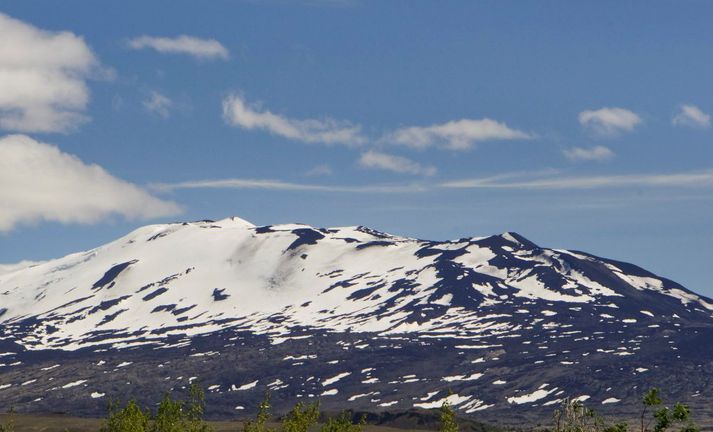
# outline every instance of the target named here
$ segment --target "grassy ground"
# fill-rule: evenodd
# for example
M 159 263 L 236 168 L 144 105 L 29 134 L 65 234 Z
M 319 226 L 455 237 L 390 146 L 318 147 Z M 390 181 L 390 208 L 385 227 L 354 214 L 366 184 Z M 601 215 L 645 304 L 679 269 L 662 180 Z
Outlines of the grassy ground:
M 33 415 L 17 414 L 14 416 L 15 432 L 98 432 L 104 419 L 72 417 L 64 415 Z M 208 423 L 213 427 L 215 432 L 240 432 L 242 429 L 242 422 L 236 421 L 212 421 Z M 417 429 L 405 429 L 381 426 L 367 425 L 364 429 L 365 432 L 404 432 Z M 7 419 L 7 415 L 0 414 L 0 423 L 4 423 Z M 280 425 L 276 423 L 272 425 L 276 428 Z M 423 432 L 423 428 L 419 431 Z

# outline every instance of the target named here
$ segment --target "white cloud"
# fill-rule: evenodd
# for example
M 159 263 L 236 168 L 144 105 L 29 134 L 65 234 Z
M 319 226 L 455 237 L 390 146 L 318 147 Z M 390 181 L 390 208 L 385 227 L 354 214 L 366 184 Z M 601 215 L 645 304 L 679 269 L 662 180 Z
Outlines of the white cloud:
M 563 150 L 564 155 L 571 161 L 581 161 L 604 160 L 612 158 L 614 156 L 614 152 L 608 148 L 603 146 L 596 146 L 592 148 L 583 148 L 577 147 Z
M 386 170 L 399 173 L 432 176 L 437 172 L 436 168 L 431 166 L 424 166 L 408 158 L 392 155 L 374 151 L 367 151 L 361 155 L 358 164 L 365 168 Z
M 591 131 L 598 135 L 605 136 L 614 136 L 624 132 L 632 132 L 643 120 L 635 113 L 627 109 L 612 107 L 605 107 L 597 110 L 586 110 L 581 112 L 578 117 L 580 124 Z
M 363 144 L 366 140 L 361 134 L 361 127 L 347 122 L 334 120 L 328 118 L 319 120 L 315 119 L 297 120 L 278 115 L 266 110 L 259 110 L 259 108 L 250 106 L 241 96 L 231 95 L 223 100 L 223 111 L 224 119 L 228 124 L 250 130 L 260 129 L 282 137 L 309 143 L 338 144 Z
M 229 51 L 219 41 L 212 39 L 203 39 L 185 35 L 181 35 L 173 38 L 142 35 L 133 39 L 128 42 L 128 46 L 133 49 L 137 50 L 150 48 L 161 53 L 174 54 L 186 54 L 202 60 L 218 59 L 227 60 L 229 57 Z
M 114 177 L 98 165 L 86 164 L 76 157 L 61 151 L 56 147 L 36 141 L 26 135 L 10 135 L 0 138 L 0 222 L 0 231 L 8 231 L 19 225 L 33 224 L 42 221 L 52 221 L 64 223 L 93 223 L 113 215 L 118 215 L 131 219 L 143 219 L 173 215 L 179 212 L 178 205 L 154 197 L 136 185 Z
M 711 124 L 711 116 L 700 109 L 697 106 L 689 104 L 680 105 L 680 111 L 673 117 L 672 121 L 673 125 L 707 129 L 705 128 L 710 128 Z
M 21 21 L 0 13 L 0 129 L 27 132 L 69 132 L 88 120 L 84 113 L 89 97 L 86 80 L 100 72 L 100 64 L 83 39 L 70 32 L 47 32 Z
M 531 134 L 511 128 L 504 123 L 485 118 L 483 119 L 462 119 L 425 127 L 415 126 L 400 128 L 382 137 L 381 141 L 421 149 L 433 146 L 439 146 L 454 150 L 468 150 L 477 142 L 493 140 L 504 140 L 527 139 L 534 138 Z
M 145 109 L 149 112 L 157 115 L 163 118 L 167 118 L 171 115 L 171 111 L 174 107 L 174 103 L 171 99 L 164 95 L 156 91 L 151 91 L 147 98 L 142 102 Z

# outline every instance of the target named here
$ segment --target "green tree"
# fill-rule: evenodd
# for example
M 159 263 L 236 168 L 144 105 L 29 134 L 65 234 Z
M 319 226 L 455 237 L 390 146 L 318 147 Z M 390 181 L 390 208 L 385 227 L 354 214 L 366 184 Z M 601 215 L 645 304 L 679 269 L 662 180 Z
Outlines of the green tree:
M 187 401 L 175 399 L 167 392 L 160 403 L 155 416 L 151 425 L 150 432 L 209 432 L 211 429 L 203 418 L 205 408 L 204 399 L 204 393 L 202 389 L 199 385 L 194 383 L 189 387 L 189 397 Z
M 644 394 L 642 401 L 643 406 L 640 418 L 641 432 L 647 432 L 649 426 L 652 420 L 646 421 L 646 415 L 649 409 L 652 409 L 662 404 L 662 400 L 660 396 L 660 390 L 657 388 L 653 388 Z
M 690 409 L 686 406 L 680 403 L 676 403 L 672 410 L 667 407 L 662 408 L 655 412 L 654 417 L 656 419 L 656 423 L 654 429 L 655 432 L 665 432 L 670 427 L 675 425 L 678 426 L 681 432 L 698 432 L 698 427 L 690 420 Z
M 586 407 L 581 401 L 565 399 L 562 403 L 559 409 L 555 410 L 554 415 L 556 432 L 598 432 L 602 431 L 611 432 L 623 432 L 627 429 L 624 424 L 623 431 L 619 429 L 622 425 L 616 425 L 609 428 L 605 428 L 603 419 L 593 410 Z
M 184 412 L 183 402 L 174 400 L 169 393 L 166 393 L 159 405 L 150 429 L 150 432 L 182 432 L 183 428 Z
M 267 422 L 271 416 L 270 411 L 271 407 L 270 400 L 270 396 L 269 392 L 266 392 L 262 402 L 260 403 L 258 413 L 254 421 L 247 421 L 243 426 L 243 432 L 274 432 L 274 430 L 267 427 Z
M 281 429 L 282 432 L 307 432 L 309 428 L 316 424 L 319 418 L 319 403 L 317 402 L 310 404 L 304 404 L 300 402 L 296 404 L 294 408 L 283 418 Z
M 664 432 L 675 425 L 681 432 L 698 432 L 700 428 L 692 421 L 690 410 L 687 406 L 678 402 L 671 408 L 664 406 L 657 409 L 656 408 L 664 404 L 661 395 L 661 391 L 657 388 L 652 388 L 643 396 L 642 400 L 643 406 L 640 419 L 641 425 L 641 432 L 649 432 L 649 427 L 652 422 L 655 422 L 653 432 Z M 646 420 L 646 415 L 650 409 L 655 409 L 653 413 L 653 418 Z
M 440 423 L 439 432 L 459 432 L 459 427 L 456 420 L 456 413 L 446 399 L 441 405 L 440 412 Z
M 196 383 L 190 385 L 189 394 L 189 400 L 185 409 L 184 420 L 184 427 L 187 432 L 209 432 L 213 429 L 204 421 L 205 403 L 205 394 L 201 386 Z
M 109 403 L 109 412 L 108 416 L 100 430 L 103 432 L 147 432 L 149 429 L 150 414 L 148 410 L 141 409 L 135 401 L 130 400 L 124 408 L 119 408 L 118 404 L 113 401 Z
M 211 428 L 203 419 L 205 405 L 203 390 L 197 384 L 191 386 L 189 393 L 189 399 L 186 401 L 173 398 L 170 393 L 166 393 L 159 404 L 156 413 L 153 417 L 148 409 L 142 409 L 134 400 L 130 401 L 122 408 L 114 401 L 110 402 L 108 415 L 101 429 L 102 432 L 210 432 Z

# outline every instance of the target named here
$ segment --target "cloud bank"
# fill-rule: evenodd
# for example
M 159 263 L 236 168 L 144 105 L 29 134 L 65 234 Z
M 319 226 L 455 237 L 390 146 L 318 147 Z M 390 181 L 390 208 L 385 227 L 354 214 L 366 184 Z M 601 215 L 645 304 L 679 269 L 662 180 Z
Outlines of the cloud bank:
M 130 219 L 146 219 L 174 215 L 181 211 L 176 204 L 156 198 L 138 186 L 115 177 L 99 166 L 85 163 L 73 155 L 64 153 L 54 146 L 36 141 L 26 135 L 11 135 L 0 138 L 0 221 L 0 232 L 12 230 L 16 226 L 36 223 L 42 221 L 51 221 L 65 223 L 94 223 L 111 216 L 118 215 Z
M 212 39 L 204 39 L 186 35 L 182 35 L 172 38 L 143 35 L 130 40 L 128 43 L 129 48 L 136 50 L 147 49 L 152 49 L 160 53 L 167 54 L 185 54 L 201 60 L 212 60 L 216 59 L 225 60 L 229 58 L 229 50 L 216 40 Z
M 231 95 L 223 100 L 223 112 L 224 120 L 230 125 L 239 127 L 248 130 L 263 130 L 278 136 L 308 143 L 337 144 L 358 145 L 367 141 L 361 134 L 361 127 L 348 122 L 329 119 L 308 119 L 300 120 L 288 118 L 250 105 L 240 95 Z
M 635 113 L 627 109 L 614 107 L 606 107 L 595 110 L 586 110 L 581 112 L 578 117 L 580 124 L 587 129 L 600 136 L 615 136 L 625 132 L 632 132 L 638 125 L 642 123 L 642 119 Z
M 100 64 L 91 50 L 81 37 L 69 32 L 48 32 L 21 21 L 0 13 L 0 129 L 24 132 L 69 132 L 88 120 L 84 112 L 89 100 L 89 90 L 85 81 L 99 72 Z

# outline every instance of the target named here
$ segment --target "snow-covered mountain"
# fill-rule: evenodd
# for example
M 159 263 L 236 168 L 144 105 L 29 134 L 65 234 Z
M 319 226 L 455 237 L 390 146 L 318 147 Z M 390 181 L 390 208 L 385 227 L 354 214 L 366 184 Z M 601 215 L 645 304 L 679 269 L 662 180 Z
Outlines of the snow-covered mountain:
M 516 233 L 439 242 L 398 237 L 363 227 L 318 229 L 305 225 L 255 226 L 239 218 L 147 226 L 99 248 L 46 262 L 0 267 L 0 401 L 27 410 L 42 410 L 51 405 L 91 414 L 101 410 L 105 395 L 144 397 L 200 379 L 209 389 L 216 415 L 252 409 L 268 387 L 280 403 L 321 396 L 326 406 L 348 407 L 370 411 L 437 407 L 446 396 L 464 414 L 497 415 L 502 409 L 548 407 L 567 396 L 588 399 L 607 408 L 627 410 L 626 398 L 635 398 L 642 387 L 674 379 L 682 366 L 695 376 L 676 383 L 675 396 L 710 402 L 712 384 L 695 375 L 712 366 L 709 346 L 701 347 L 699 342 L 713 343 L 713 301 L 635 266 L 578 252 L 541 248 Z

